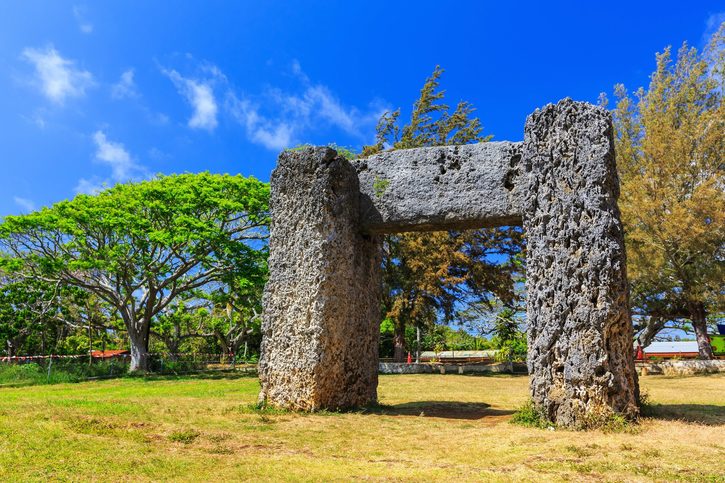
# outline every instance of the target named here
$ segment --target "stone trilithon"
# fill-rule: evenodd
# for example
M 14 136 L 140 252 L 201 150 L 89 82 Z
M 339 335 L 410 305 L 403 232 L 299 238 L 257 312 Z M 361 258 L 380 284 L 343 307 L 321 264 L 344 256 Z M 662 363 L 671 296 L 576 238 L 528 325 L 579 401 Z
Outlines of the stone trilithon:
M 270 278 L 265 288 L 260 401 L 279 407 L 304 410 L 341 409 L 365 405 L 376 401 L 381 278 L 380 235 L 387 233 L 523 225 L 527 242 L 527 316 L 532 400 L 557 424 L 576 427 L 615 412 L 631 418 L 637 415 L 638 386 L 634 367 L 623 233 L 617 205 L 618 188 L 610 114 L 601 108 L 567 99 L 534 112 L 526 121 L 524 143 L 500 142 L 394 151 L 350 162 L 329 148 L 311 148 L 281 154 L 271 182 Z

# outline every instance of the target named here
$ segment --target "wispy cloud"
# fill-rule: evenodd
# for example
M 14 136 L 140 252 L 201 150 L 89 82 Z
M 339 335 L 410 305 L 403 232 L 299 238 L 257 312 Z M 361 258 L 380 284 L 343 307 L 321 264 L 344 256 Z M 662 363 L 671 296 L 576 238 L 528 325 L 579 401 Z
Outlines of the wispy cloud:
M 364 110 L 344 105 L 328 86 L 317 83 L 313 83 L 303 70 L 299 62 L 295 60 L 291 65 L 291 72 L 299 82 L 298 90 L 288 91 L 277 88 L 269 88 L 259 97 L 262 102 L 256 102 L 248 97 L 239 98 L 232 90 L 228 91 L 226 106 L 232 117 L 245 127 L 249 140 L 272 150 L 279 150 L 299 142 L 307 135 L 325 125 L 331 126 L 364 141 L 369 140 L 379 118 L 388 108 L 381 101 L 373 102 Z
M 722 12 L 711 13 L 705 21 L 705 29 L 702 36 L 702 42 L 705 46 L 709 41 L 712 36 L 720 27 L 725 21 L 725 11 L 720 11 Z
M 111 98 L 118 100 L 129 98 L 137 98 L 139 95 L 135 82 L 134 77 L 135 74 L 133 69 L 126 69 L 121 75 L 118 82 L 117 82 L 111 86 Z
M 218 125 L 217 117 L 218 111 L 218 106 L 214 95 L 213 86 L 213 80 L 207 80 L 187 78 L 182 76 L 175 70 L 170 70 L 162 69 L 163 73 L 172 80 L 178 91 L 186 100 L 192 108 L 192 115 L 188 121 L 188 127 L 196 129 L 202 129 L 213 131 Z M 215 77 L 216 73 L 212 72 Z
M 195 75 L 182 75 L 177 70 L 160 67 L 161 72 L 173 82 L 179 92 L 192 108 L 192 115 L 188 121 L 189 127 L 213 131 L 218 125 L 219 119 L 230 118 L 243 127 L 249 141 L 275 151 L 303 142 L 315 131 L 332 127 L 340 130 L 364 142 L 372 140 L 376 122 L 388 108 L 380 101 L 372 102 L 364 109 L 346 105 L 324 84 L 312 82 L 302 68 L 299 62 L 295 60 L 291 64 L 288 71 L 296 81 L 291 88 L 283 89 L 270 86 L 256 96 L 237 91 L 221 70 L 216 66 L 207 62 L 197 63 Z M 194 59 L 187 55 L 187 59 Z
M 14 196 L 13 199 L 16 204 L 22 209 L 24 213 L 32 212 L 36 210 L 36 206 L 33 201 L 22 197 Z
M 41 129 L 45 129 L 46 125 L 46 121 L 42 110 L 38 110 L 30 115 L 25 115 L 21 114 L 20 117 L 27 122 L 32 124 L 36 126 L 37 128 Z
M 92 179 L 81 178 L 74 189 L 75 193 L 84 194 L 95 195 L 102 191 L 108 187 L 108 180 L 104 180 L 97 177 L 93 177 Z
M 280 150 L 292 145 L 293 141 L 294 128 L 290 124 L 280 120 L 274 121 L 267 119 L 260 114 L 257 106 L 252 105 L 251 101 L 247 99 L 239 99 L 234 93 L 229 91 L 226 105 L 233 118 L 245 127 L 248 136 L 251 141 L 255 143 L 260 144 L 270 150 Z
M 92 23 L 87 20 L 87 9 L 85 5 L 74 5 L 73 8 L 73 14 L 76 21 L 78 25 L 79 30 L 84 34 L 88 34 L 92 33 L 94 28 Z
M 96 160 L 108 164 L 112 169 L 114 179 L 119 180 L 128 178 L 131 172 L 135 167 L 130 155 L 122 143 L 113 142 L 108 140 L 105 133 L 101 131 L 96 131 L 92 137 L 97 147 L 95 155 Z
M 92 74 L 85 70 L 77 68 L 74 61 L 62 57 L 52 45 L 43 49 L 25 48 L 22 53 L 23 58 L 35 67 L 35 82 L 44 96 L 55 103 L 62 104 L 67 98 L 84 96 L 87 89 L 94 85 L 94 80 Z
M 93 139 L 96 149 L 94 156 L 95 161 L 106 165 L 111 168 L 111 177 L 104 179 L 97 177 L 89 179 L 84 178 L 80 179 L 75 189 L 78 193 L 94 194 L 102 190 L 107 186 L 114 183 L 133 181 L 149 176 L 145 167 L 136 163 L 131 155 L 122 143 L 118 142 L 110 141 L 107 136 L 103 131 L 99 130 L 93 134 Z

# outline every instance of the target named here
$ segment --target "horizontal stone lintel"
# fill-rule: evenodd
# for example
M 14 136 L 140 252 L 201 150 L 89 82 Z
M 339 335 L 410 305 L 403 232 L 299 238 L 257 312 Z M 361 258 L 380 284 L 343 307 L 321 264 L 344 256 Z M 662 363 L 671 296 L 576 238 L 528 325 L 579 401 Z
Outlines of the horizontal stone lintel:
M 454 229 L 467 229 L 521 224 L 522 212 L 521 194 L 518 181 L 521 161 L 522 143 L 505 141 L 465 145 L 419 148 L 385 152 L 352 162 L 359 176 L 361 196 L 361 223 L 364 230 L 370 233 L 389 233 L 409 231 L 428 231 Z

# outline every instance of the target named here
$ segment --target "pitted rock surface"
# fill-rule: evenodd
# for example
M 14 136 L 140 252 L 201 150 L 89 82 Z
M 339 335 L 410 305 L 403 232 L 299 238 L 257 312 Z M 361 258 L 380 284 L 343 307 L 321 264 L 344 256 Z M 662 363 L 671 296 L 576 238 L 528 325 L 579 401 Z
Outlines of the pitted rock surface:
M 524 212 L 524 226 L 527 242 L 526 283 L 527 291 L 528 354 L 532 398 L 555 423 L 570 426 L 586 424 L 587 418 L 606 417 L 612 410 L 631 417 L 636 416 L 638 388 L 632 352 L 632 327 L 629 313 L 624 238 L 617 204 L 618 184 L 612 135 L 611 115 L 605 109 L 567 99 L 534 112 L 526 121 L 523 160 L 527 197 Z
M 505 142 L 489 142 L 469 145 L 434 147 L 391 151 L 353 162 L 359 176 L 362 199 L 362 223 L 365 230 L 374 233 L 476 228 L 487 226 L 521 225 L 521 194 L 518 188 L 519 166 L 521 158 L 521 143 Z
M 259 370 L 262 389 L 259 400 L 279 407 L 307 410 L 346 408 L 365 405 L 376 400 L 378 372 L 378 345 L 380 318 L 380 243 L 378 237 L 363 235 L 359 228 L 359 186 L 355 171 L 348 161 L 329 148 L 309 148 L 302 151 L 281 153 L 271 179 L 271 201 L 272 223 L 270 236 L 269 279 L 265 288 L 264 303 L 262 355 Z
M 634 367 L 623 232 L 617 205 L 618 189 L 610 114 L 604 109 L 567 99 L 534 112 L 526 121 L 524 143 L 505 142 L 396 151 L 349 163 L 329 148 L 313 148 L 281 154 L 271 181 L 270 279 L 265 289 L 262 352 L 260 364 L 261 400 L 277 406 L 305 410 L 346 408 L 368 404 L 376 399 L 381 280 L 380 234 L 399 231 L 460 229 L 523 223 L 527 241 L 527 303 L 530 386 L 533 400 L 556 423 L 567 426 L 584 426 L 615 411 L 631 418 L 637 415 L 638 384 Z

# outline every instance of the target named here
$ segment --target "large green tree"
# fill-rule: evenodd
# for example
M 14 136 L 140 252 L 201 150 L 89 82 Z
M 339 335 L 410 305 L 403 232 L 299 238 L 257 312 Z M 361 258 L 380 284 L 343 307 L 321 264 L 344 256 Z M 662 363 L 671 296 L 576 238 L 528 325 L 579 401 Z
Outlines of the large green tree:
M 234 273 L 243 278 L 246 272 L 257 272 L 267 235 L 269 186 L 255 179 L 236 176 L 203 173 L 165 176 L 139 183 L 117 185 L 96 195 L 82 195 L 27 215 L 6 217 L 0 228 L 0 245 L 16 260 L 23 261 L 17 272 L 48 283 L 60 283 L 81 288 L 95 295 L 112 306 L 123 321 L 131 343 L 131 370 L 147 370 L 150 328 L 153 319 L 181 295 Z
M 712 350 L 707 334 L 708 314 L 722 314 L 725 302 L 725 183 L 723 157 L 725 150 L 725 105 L 723 101 L 725 55 L 723 47 L 725 28 L 724 23 L 703 54 L 684 43 L 673 62 L 670 47 L 657 55 L 657 65 L 647 89 L 640 88 L 633 100 L 622 85 L 616 86 L 617 103 L 615 112 L 617 164 L 621 180 L 620 206 L 625 227 L 629 277 L 631 282 L 634 314 L 642 327 L 642 337 L 646 343 L 669 321 L 688 320 L 694 328 L 701 358 L 713 358 Z
M 405 326 L 430 326 L 440 319 L 446 322 L 455 321 L 466 307 L 475 303 L 477 307 L 488 306 L 494 297 L 510 303 L 515 296 L 512 276 L 514 265 L 504 262 L 521 249 L 521 231 L 515 228 L 508 228 L 424 233 L 406 233 L 387 236 L 384 241 L 383 271 L 384 275 L 383 318 L 391 320 L 394 325 L 394 358 L 399 361 L 405 359 Z M 488 141 L 492 136 L 484 136 L 479 118 L 473 117 L 474 109 L 468 102 L 459 102 L 453 111 L 443 101 L 446 93 L 438 88 L 443 70 L 437 66 L 432 75 L 427 79 L 413 108 L 410 119 L 405 125 L 400 126 L 400 110 L 384 114 L 378 124 L 376 144 L 364 147 L 363 156 L 368 156 L 387 149 L 400 149 L 473 143 Z
M 52 326 L 58 325 L 63 318 L 62 285 L 50 283 L 36 279 L 30 279 L 19 276 L 11 270 L 0 270 L 0 340 L 2 344 L 0 351 L 10 357 L 19 355 L 26 341 L 33 335 L 41 334 Z

